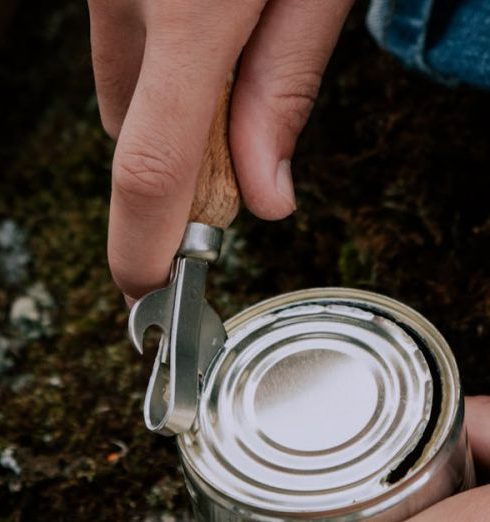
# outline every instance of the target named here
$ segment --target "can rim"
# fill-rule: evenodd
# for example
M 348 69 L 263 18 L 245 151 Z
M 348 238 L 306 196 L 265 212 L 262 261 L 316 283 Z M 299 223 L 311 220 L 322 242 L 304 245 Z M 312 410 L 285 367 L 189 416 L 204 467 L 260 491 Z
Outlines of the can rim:
M 384 312 L 390 317 L 413 329 L 429 349 L 437 364 L 438 370 L 448 378 L 444 380 L 440 412 L 437 421 L 423 452 L 406 475 L 375 497 L 345 507 L 313 512 L 309 509 L 302 512 L 318 516 L 348 515 L 354 513 L 362 513 L 365 517 L 378 514 L 401 502 L 421 488 L 427 482 L 427 472 L 434 472 L 445 463 L 443 449 L 448 456 L 458 441 L 463 422 L 464 403 L 462 399 L 459 374 L 454 356 L 444 338 L 432 323 L 412 308 L 394 299 L 369 291 L 338 287 L 326 287 L 301 290 L 279 295 L 255 304 L 234 316 L 225 322 L 225 328 L 230 335 L 248 321 L 260 315 L 299 301 L 331 300 L 340 303 L 372 306 L 375 310 Z M 178 446 L 184 465 L 202 490 L 207 491 L 217 503 L 235 511 L 240 506 L 243 511 L 255 510 L 264 515 L 302 515 L 299 511 L 285 510 L 280 512 L 266 509 L 262 506 L 253 504 L 247 505 L 229 497 L 229 494 L 213 486 L 204 479 L 187 456 L 185 434 L 178 437 Z

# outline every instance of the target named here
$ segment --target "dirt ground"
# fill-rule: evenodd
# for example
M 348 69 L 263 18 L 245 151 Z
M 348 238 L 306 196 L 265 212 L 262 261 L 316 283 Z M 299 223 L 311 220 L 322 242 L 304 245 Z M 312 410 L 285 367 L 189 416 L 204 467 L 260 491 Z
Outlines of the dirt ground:
M 15 18 L 2 22 L 9 28 L 0 44 L 0 88 L 2 104 L 0 136 L 0 519 L 16 521 L 99 520 L 164 521 L 187 520 L 188 506 L 173 441 L 149 434 L 143 426 L 141 407 L 153 353 L 141 359 L 129 345 L 126 335 L 127 311 L 110 278 L 105 257 L 105 249 L 112 143 L 105 137 L 99 123 L 90 67 L 87 12 L 84 2 L 54 0 L 48 3 L 18 0 Z M 451 90 L 405 70 L 393 59 L 376 48 L 363 27 L 364 2 L 360 2 L 348 23 L 329 68 L 312 118 L 300 141 L 293 164 L 299 208 L 293 217 L 278 223 L 262 223 L 244 210 L 230 231 L 229 244 L 221 264 L 212 270 L 208 297 L 225 319 L 258 300 L 290 290 L 318 286 L 342 285 L 374 290 L 404 301 L 426 315 L 442 331 L 456 354 L 467 394 L 490 393 L 490 149 L 489 144 L 490 94 L 463 87 Z

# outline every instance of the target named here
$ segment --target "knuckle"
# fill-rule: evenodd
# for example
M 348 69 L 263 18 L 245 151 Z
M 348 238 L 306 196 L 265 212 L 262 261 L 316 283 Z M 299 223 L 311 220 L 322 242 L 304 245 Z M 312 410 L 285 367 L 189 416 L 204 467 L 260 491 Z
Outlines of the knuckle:
M 315 102 L 320 86 L 322 75 L 313 69 L 309 71 L 295 71 L 279 75 L 272 85 L 272 90 L 270 96 L 270 105 L 275 117 L 279 120 L 280 123 L 290 128 L 293 132 L 297 133 L 301 131 L 306 122 Z
M 128 202 L 140 203 L 149 198 L 161 198 L 170 196 L 177 193 L 181 184 L 180 172 L 184 163 L 183 156 L 175 147 L 169 146 L 153 151 L 148 147 L 137 146 L 128 148 L 115 157 L 113 166 L 114 186 Z

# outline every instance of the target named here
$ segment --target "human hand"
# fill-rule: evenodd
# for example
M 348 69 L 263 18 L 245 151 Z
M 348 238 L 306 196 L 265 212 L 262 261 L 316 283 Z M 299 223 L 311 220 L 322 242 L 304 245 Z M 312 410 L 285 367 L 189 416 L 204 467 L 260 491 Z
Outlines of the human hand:
M 243 48 L 230 108 L 229 136 L 231 152 L 243 200 L 252 212 L 262 219 L 281 219 L 295 210 L 295 200 L 289 164 L 297 138 L 309 115 L 326 65 L 353 0 L 245 0 L 232 2 L 223 0 L 158 0 L 88 0 L 91 22 L 92 53 L 98 99 L 104 128 L 117 142 L 114 159 L 108 247 L 109 261 L 114 280 L 126 295 L 136 298 L 164 282 L 186 226 L 200 166 L 217 100 Z
M 490 518 L 490 485 L 484 485 L 456 495 L 438 503 L 417 515 L 409 519 L 409 522 L 488 522 Z M 490 397 L 484 396 L 468 397 L 466 401 L 466 423 L 471 447 L 477 468 L 484 472 L 490 471 Z

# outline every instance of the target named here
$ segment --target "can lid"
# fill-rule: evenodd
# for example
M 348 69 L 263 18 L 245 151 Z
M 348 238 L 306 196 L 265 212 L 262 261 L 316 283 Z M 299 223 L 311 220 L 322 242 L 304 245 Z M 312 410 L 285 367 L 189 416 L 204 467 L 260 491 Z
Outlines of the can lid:
M 334 300 L 305 299 L 245 315 L 242 321 L 235 322 L 223 351 L 209 370 L 204 381 L 197 420 L 194 430 L 180 437 L 179 443 L 186 465 L 212 488 L 239 503 L 268 512 L 295 513 L 334 510 L 374 498 L 388 489 L 387 477 L 416 447 L 429 421 L 433 397 L 433 384 L 429 366 L 416 341 L 394 321 L 372 309 Z

